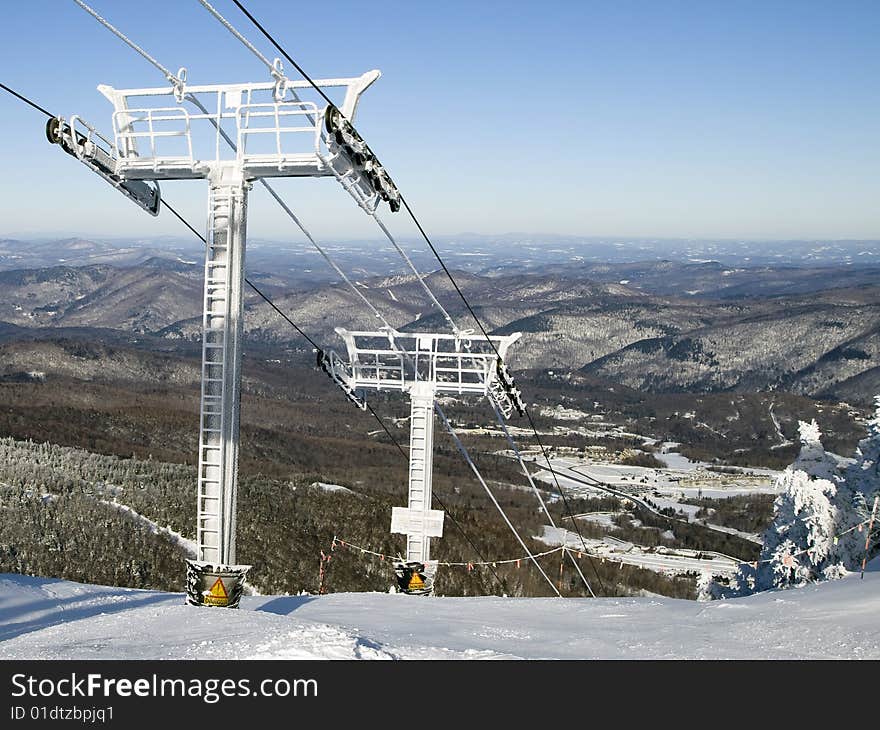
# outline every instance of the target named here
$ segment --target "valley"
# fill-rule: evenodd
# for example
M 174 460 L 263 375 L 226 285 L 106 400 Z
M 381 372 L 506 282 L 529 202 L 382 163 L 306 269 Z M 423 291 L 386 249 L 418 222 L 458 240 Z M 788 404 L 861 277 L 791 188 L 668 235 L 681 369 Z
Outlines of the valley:
M 711 288 L 711 277 L 724 278 L 724 266 L 647 264 L 583 264 L 584 269 L 553 273 L 552 261 L 544 272 L 455 274 L 481 319 L 498 333 L 523 332 L 510 363 L 552 460 L 549 471 L 527 425 L 513 418 L 509 425 L 557 528 L 552 527 L 485 403 L 444 396 L 442 407 L 536 553 L 563 543 L 572 547 L 597 594 L 691 596 L 700 570 L 725 575 L 757 554 L 756 542 L 772 511 L 772 477 L 793 459 L 798 420 L 819 419 L 828 448 L 847 455 L 863 433 L 868 401 L 860 386 L 874 377 L 877 317 L 873 284 L 852 289 L 853 273 L 843 268 L 819 293 L 743 297 L 732 290 L 715 297 L 663 293 L 660 272 L 691 277 L 688 286 Z M 10 517 L 0 534 L 0 570 L 179 591 L 181 545 L 193 538 L 200 356 L 201 266 L 151 250 L 141 259 L 0 271 L 0 435 L 6 456 L 0 471 L 0 504 Z M 314 353 L 270 307 L 252 295 L 246 305 L 242 414 L 240 546 L 258 592 L 315 592 L 321 550 L 329 550 L 335 537 L 392 556 L 401 550 L 401 537 L 387 533 L 389 508 L 405 499 L 406 463 L 383 429 L 349 403 L 314 365 Z M 448 522 L 438 559 L 467 565 L 480 555 L 496 561 L 523 554 L 447 437 L 435 449 L 435 491 L 466 536 Z M 349 290 L 331 282 L 292 281 L 280 270 L 251 275 L 285 313 L 329 346 L 339 341 L 331 326 L 374 327 Z M 437 590 L 445 595 L 545 595 L 548 587 L 526 566 L 440 570 Z M 403 331 L 443 327 L 438 314 L 424 310 L 423 294 L 414 276 L 364 277 L 357 284 Z M 385 590 L 390 578 L 387 562 L 341 552 L 325 577 L 328 590 Z M 408 440 L 408 408 L 401 396 L 382 393 L 369 399 L 398 443 Z M 541 558 L 565 595 L 585 595 L 585 587 L 572 567 Z M 119 553 L 97 561 L 85 558 L 99 548 L 85 526 L 98 520 Z M 434 272 L 427 281 L 456 318 L 465 318 L 446 279 Z M 787 276 L 794 290 L 812 278 L 769 266 L 756 279 Z

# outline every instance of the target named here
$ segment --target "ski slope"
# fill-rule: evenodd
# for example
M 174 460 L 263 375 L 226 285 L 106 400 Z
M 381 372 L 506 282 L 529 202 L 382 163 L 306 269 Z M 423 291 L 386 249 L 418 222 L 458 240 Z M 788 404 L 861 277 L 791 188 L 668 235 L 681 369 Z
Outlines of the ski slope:
M 854 574 L 844 580 L 726 601 L 703 603 L 658 597 L 586 599 L 428 598 L 375 593 L 314 596 L 244 597 L 241 611 L 186 607 L 180 594 L 117 588 L 6 574 L 0 576 L 0 659 L 514 659 L 553 659 L 880 658 L 880 562 L 861 580 Z
M 564 545 L 580 552 L 583 548 L 588 553 L 601 559 L 607 559 L 618 564 L 627 564 L 669 575 L 681 575 L 689 573 L 733 576 L 741 566 L 741 561 L 716 552 L 692 550 L 681 548 L 648 548 L 617 539 L 610 535 L 601 540 L 586 538 L 575 532 L 563 528 L 544 526 L 542 535 L 534 538 L 551 546 Z

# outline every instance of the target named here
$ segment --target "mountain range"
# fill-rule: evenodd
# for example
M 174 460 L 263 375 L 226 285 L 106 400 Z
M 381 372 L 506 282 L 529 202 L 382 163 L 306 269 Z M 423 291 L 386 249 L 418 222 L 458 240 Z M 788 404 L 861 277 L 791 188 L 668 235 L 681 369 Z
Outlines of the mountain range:
M 880 288 L 874 284 L 880 267 L 793 267 L 789 265 L 729 268 L 720 263 L 656 262 L 578 265 L 564 270 L 549 264 L 543 272 L 487 275 L 454 270 L 455 279 L 487 328 L 500 333 L 523 332 L 523 337 L 510 354 L 512 368 L 576 370 L 633 388 L 657 393 L 780 390 L 811 396 L 868 401 L 880 384 Z M 65 328 L 101 328 L 196 345 L 201 334 L 202 266 L 185 258 L 149 256 L 125 265 L 104 263 L 75 266 L 64 265 L 0 271 L 0 321 L 30 330 Z M 249 278 L 300 326 L 326 347 L 342 347 L 333 327 L 373 330 L 381 325 L 350 289 L 339 282 L 314 284 L 255 269 Z M 355 286 L 400 330 L 446 330 L 443 314 L 431 307 L 415 275 L 355 277 Z M 248 290 L 245 326 L 250 341 L 304 349 L 306 344 L 279 315 Z M 476 328 L 446 276 L 435 270 L 425 280 L 462 328 Z

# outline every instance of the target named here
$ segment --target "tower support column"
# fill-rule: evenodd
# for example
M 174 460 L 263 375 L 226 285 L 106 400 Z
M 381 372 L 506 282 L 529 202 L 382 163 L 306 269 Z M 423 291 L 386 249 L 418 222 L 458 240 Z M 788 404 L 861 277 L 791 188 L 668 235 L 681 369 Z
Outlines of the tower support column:
M 428 525 L 431 510 L 432 488 L 434 413 L 434 388 L 427 382 L 416 382 L 410 391 L 411 403 L 409 467 L 408 482 L 408 507 L 411 529 L 407 533 L 406 558 L 408 562 L 424 563 L 430 559 L 430 539 Z
M 236 566 L 236 519 L 241 380 L 241 356 L 243 332 L 243 294 L 248 184 L 236 164 L 218 164 L 209 176 L 210 189 L 208 231 L 205 264 L 202 359 L 198 469 L 197 541 L 198 559 L 189 569 L 208 573 L 208 577 L 196 581 L 191 574 L 187 582 L 191 602 L 227 605 L 222 599 L 236 592 L 240 595 L 244 574 L 243 566 Z M 203 600 L 212 596 L 218 599 L 218 603 Z
M 205 265 L 198 489 L 198 558 L 203 561 L 228 565 L 236 562 L 235 540 L 241 368 L 241 342 L 243 334 L 243 292 L 247 197 L 248 185 L 233 166 L 220 165 L 210 177 L 208 236 Z
M 391 532 L 406 534 L 405 563 L 395 566 L 398 588 L 407 592 L 425 594 L 433 592 L 433 578 L 436 571 L 436 562 L 430 560 L 430 539 L 443 536 L 444 511 L 431 509 L 432 495 L 432 484 L 435 386 L 432 382 L 417 381 L 411 386 L 409 394 L 411 403 L 408 490 L 408 507 L 393 507 Z

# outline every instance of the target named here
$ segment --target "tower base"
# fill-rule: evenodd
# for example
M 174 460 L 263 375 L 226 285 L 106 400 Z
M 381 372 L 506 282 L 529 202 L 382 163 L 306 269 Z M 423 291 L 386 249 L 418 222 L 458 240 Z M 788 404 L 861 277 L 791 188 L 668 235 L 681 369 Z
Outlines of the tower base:
M 187 560 L 186 585 L 186 602 L 191 605 L 228 608 L 238 608 L 241 597 L 243 593 L 245 576 L 252 566 L 246 565 L 225 566 L 201 561 Z
M 413 561 L 405 563 L 399 562 L 395 563 L 394 568 L 396 582 L 394 586 L 395 592 L 411 595 L 433 595 L 435 578 L 438 565 L 436 561 L 427 561 L 423 563 Z

